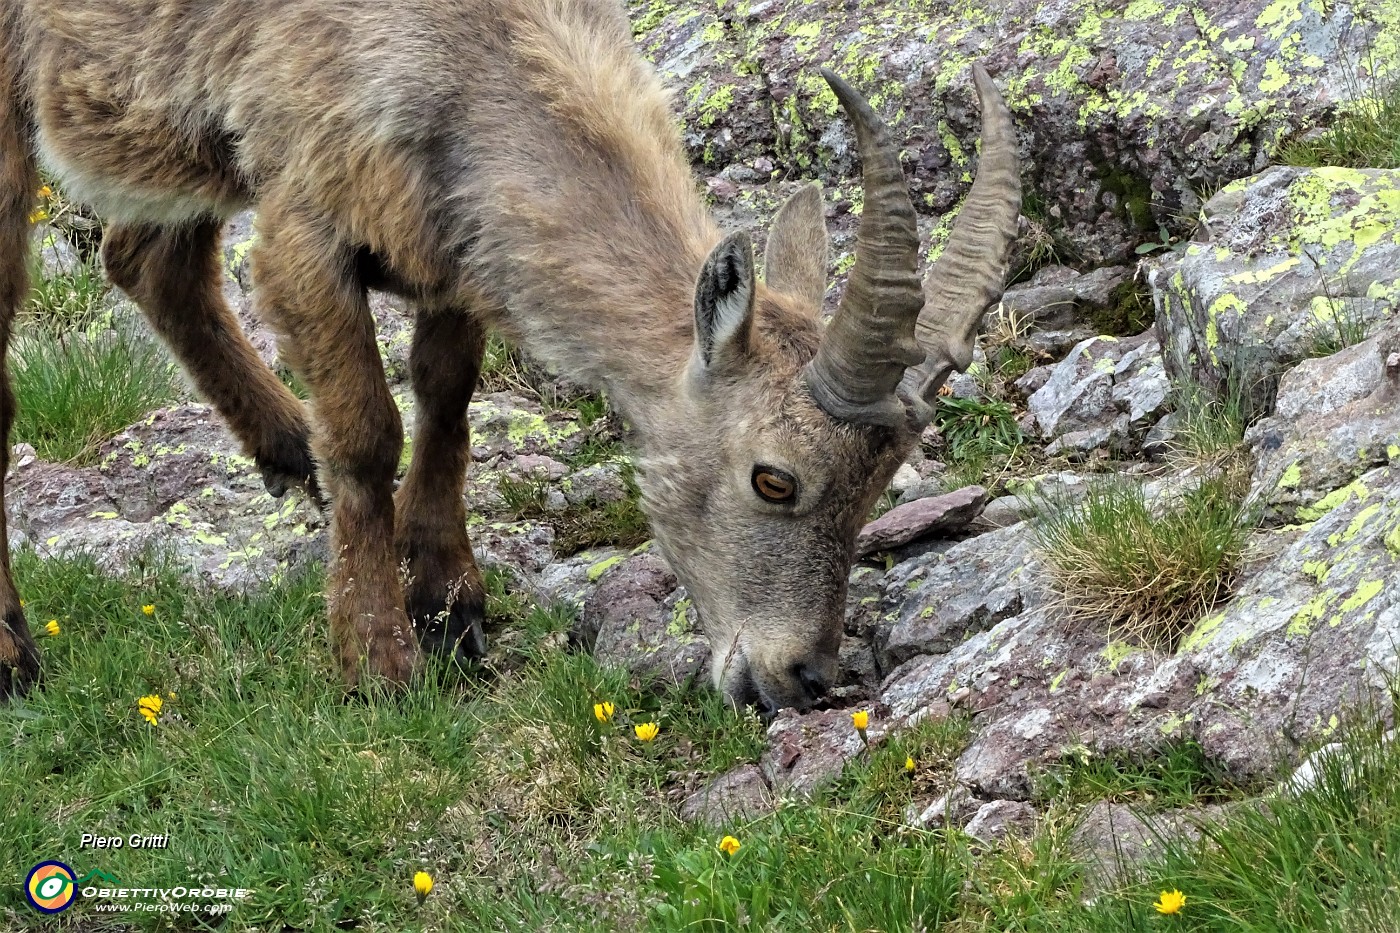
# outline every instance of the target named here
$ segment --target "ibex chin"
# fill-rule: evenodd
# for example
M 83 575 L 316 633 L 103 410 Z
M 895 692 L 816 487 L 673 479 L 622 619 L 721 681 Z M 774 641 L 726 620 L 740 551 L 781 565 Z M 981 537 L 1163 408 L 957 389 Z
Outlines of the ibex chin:
M 70 195 L 91 205 L 108 221 L 102 254 L 110 280 L 130 295 L 257 463 L 271 492 L 325 486 L 332 510 L 328 611 L 345 678 L 409 681 L 426 650 L 482 652 L 483 587 L 468 538 L 463 490 L 469 455 L 467 411 L 490 327 L 569 376 L 600 389 L 633 428 L 638 482 L 658 545 L 692 596 L 713 651 L 715 683 L 734 699 L 772 709 L 810 705 L 835 679 L 853 542 L 864 517 L 919 437 L 945 378 L 969 364 L 979 318 L 999 293 L 1021 202 L 1011 116 L 985 71 L 973 68 L 984 120 L 980 170 L 946 249 L 920 286 L 915 218 L 896 145 L 867 102 L 833 74 L 825 75 L 857 133 L 866 193 L 850 281 L 833 319 L 822 326 L 829 249 L 818 188 L 800 189 L 775 217 L 759 282 L 748 236 L 720 234 L 696 190 L 661 82 L 639 53 L 618 0 L 0 0 L 0 341 L 25 297 L 29 221 L 41 157 Z M 254 353 L 220 294 L 221 222 L 252 204 L 258 210 L 252 259 L 259 312 L 279 332 L 283 356 L 311 390 L 311 417 Z M 395 492 L 403 429 L 380 362 L 366 289 L 387 289 L 416 307 L 410 366 L 418 413 L 412 466 Z M 38 675 L 38 658 L 6 563 L 0 589 L 0 694 L 22 690 Z M 0 410 L 0 451 L 6 450 L 14 403 L 7 387 Z

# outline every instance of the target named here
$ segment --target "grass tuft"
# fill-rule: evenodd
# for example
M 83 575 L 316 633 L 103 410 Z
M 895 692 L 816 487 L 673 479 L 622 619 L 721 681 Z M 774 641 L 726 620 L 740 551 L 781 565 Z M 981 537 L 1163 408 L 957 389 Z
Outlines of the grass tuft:
M 1114 477 L 1095 482 L 1081 499 L 1072 502 L 1043 496 L 1037 504 L 1033 528 L 1054 588 L 1070 613 L 1120 627 L 1143 643 L 1171 651 L 1197 618 L 1228 597 L 1241 564 L 1253 525 L 1242 502 L 1245 487 L 1243 472 L 1226 470 L 1207 477 L 1179 497 L 1163 504 L 1149 504 L 1140 484 Z
M 54 335 L 39 331 L 17 336 L 11 351 L 11 369 L 18 408 L 12 438 L 32 445 L 42 459 L 91 465 L 102 442 L 153 410 L 176 400 L 180 395 L 177 371 L 159 344 L 134 334 L 127 326 L 112 330 Z
M 1384 88 L 1372 83 L 1366 88 L 1353 79 L 1354 107 L 1350 111 L 1340 114 L 1326 130 L 1313 138 L 1294 141 L 1283 148 L 1278 155 L 1279 163 L 1304 167 L 1340 166 L 1362 168 L 1400 168 L 1400 82 Z

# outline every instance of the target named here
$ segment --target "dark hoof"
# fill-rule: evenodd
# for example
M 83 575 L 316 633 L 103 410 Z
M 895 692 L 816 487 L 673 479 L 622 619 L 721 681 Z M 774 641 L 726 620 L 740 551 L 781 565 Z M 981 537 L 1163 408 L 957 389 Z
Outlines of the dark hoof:
M 39 654 L 22 611 L 16 608 L 7 613 L 0 625 L 0 702 L 24 695 L 39 682 L 41 672 Z
M 485 656 L 487 647 L 484 631 L 485 612 L 484 597 L 461 593 L 456 600 L 435 599 L 415 600 L 410 596 L 408 610 L 423 651 L 465 664 Z
M 292 487 L 302 488 L 319 509 L 324 511 L 325 502 L 317 480 L 315 461 L 311 454 L 308 439 L 304 436 L 289 436 L 277 445 L 276 449 L 255 454 L 255 461 L 261 473 L 268 493 L 275 498 L 280 498 Z

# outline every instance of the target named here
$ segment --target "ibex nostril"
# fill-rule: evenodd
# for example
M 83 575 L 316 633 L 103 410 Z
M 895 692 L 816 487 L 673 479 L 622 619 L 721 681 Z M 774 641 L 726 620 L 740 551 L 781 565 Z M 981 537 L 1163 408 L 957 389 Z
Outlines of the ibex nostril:
M 831 685 L 830 680 L 815 668 L 805 663 L 794 664 L 794 675 L 812 700 L 818 700 L 825 696 Z

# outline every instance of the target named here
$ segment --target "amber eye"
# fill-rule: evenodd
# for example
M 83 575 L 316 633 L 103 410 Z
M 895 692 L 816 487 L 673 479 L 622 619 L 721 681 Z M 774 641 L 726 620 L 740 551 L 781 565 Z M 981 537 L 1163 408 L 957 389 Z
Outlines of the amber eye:
M 797 484 L 795 478 L 783 471 L 764 467 L 755 467 L 752 476 L 752 484 L 755 491 L 765 500 L 775 503 L 789 502 L 794 498 Z

